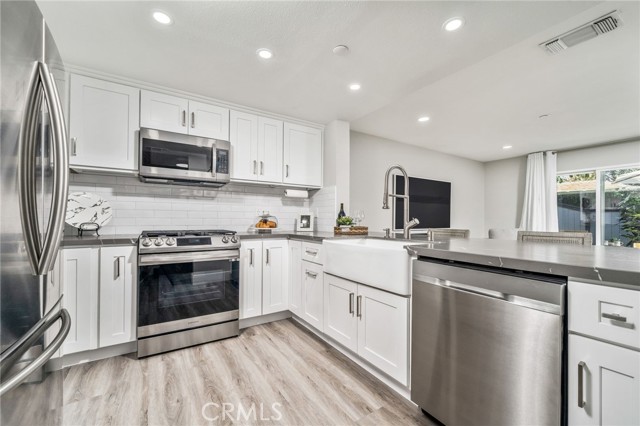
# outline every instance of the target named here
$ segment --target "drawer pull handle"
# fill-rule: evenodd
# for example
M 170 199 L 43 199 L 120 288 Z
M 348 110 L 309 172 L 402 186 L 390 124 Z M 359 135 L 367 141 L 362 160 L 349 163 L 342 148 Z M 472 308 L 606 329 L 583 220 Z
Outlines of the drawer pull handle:
M 318 252 L 317 250 L 307 250 L 309 249 L 305 250 L 305 253 L 308 255 L 315 256 L 319 253 Z
M 306 273 L 306 275 L 310 277 L 315 279 L 317 277 L 317 273 L 312 272 L 307 270 Z
M 584 367 L 586 366 L 585 362 L 581 361 L 578 364 L 578 406 L 579 408 L 583 408 L 586 406 L 586 402 L 583 395 L 584 391 L 583 379 L 584 371 Z
M 612 313 L 602 313 L 601 316 L 603 318 L 624 323 L 628 322 L 627 321 L 627 318 L 618 314 Z
M 355 294 L 353 293 L 349 293 L 349 313 L 353 315 L 354 313 L 354 298 Z

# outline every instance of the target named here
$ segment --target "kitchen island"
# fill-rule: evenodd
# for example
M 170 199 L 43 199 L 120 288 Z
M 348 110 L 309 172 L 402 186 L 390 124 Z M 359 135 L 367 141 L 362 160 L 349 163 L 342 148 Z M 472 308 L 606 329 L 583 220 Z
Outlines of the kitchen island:
M 470 263 L 484 266 L 578 278 L 603 283 L 614 283 L 640 290 L 640 250 L 622 247 L 563 245 L 514 241 L 508 240 L 478 239 L 458 239 L 440 240 L 418 245 L 412 245 L 410 249 L 416 256 Z

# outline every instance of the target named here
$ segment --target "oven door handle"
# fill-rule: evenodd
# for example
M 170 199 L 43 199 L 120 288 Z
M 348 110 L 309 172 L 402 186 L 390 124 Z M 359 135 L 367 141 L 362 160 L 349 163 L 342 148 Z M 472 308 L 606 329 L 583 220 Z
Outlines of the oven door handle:
M 238 261 L 240 255 L 239 250 L 219 250 L 217 251 L 196 252 L 180 253 L 148 254 L 139 256 L 139 265 L 144 266 L 170 264 L 212 261 L 221 260 Z

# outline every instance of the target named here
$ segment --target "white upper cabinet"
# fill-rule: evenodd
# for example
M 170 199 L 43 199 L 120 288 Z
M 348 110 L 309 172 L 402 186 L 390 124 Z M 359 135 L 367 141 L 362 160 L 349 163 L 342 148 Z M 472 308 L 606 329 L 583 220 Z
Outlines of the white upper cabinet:
M 188 133 L 187 120 L 189 101 L 179 97 L 162 94 L 143 90 L 140 97 L 140 126 L 142 127 L 179 133 Z
M 258 117 L 254 115 L 235 111 L 231 111 L 230 116 L 230 133 L 231 155 L 232 166 L 231 169 L 231 179 L 240 180 L 257 180 L 258 166 Z
M 72 167 L 119 169 L 128 171 L 137 170 L 137 132 L 139 128 L 139 89 L 83 76 L 72 74 L 70 78 L 70 112 L 69 116 L 70 162 Z
M 279 183 L 283 181 L 283 122 L 278 120 L 262 117 L 258 117 L 258 180 L 264 182 L 272 182 Z
M 179 97 L 142 90 L 140 98 L 140 126 L 143 127 L 215 139 L 229 140 L 229 109 L 186 99 Z
M 229 110 L 225 108 L 217 106 L 194 101 L 189 101 L 189 129 L 188 133 L 195 136 L 225 140 L 229 140 Z
M 242 112 L 230 111 L 230 135 L 232 163 L 231 179 L 235 180 L 277 183 L 282 183 L 283 145 L 283 122 L 281 121 Z
M 318 129 L 308 127 L 289 123 L 284 123 L 284 173 L 283 182 L 288 184 L 312 187 L 322 187 L 322 170 L 323 166 L 322 161 L 323 156 L 322 139 L 322 131 Z

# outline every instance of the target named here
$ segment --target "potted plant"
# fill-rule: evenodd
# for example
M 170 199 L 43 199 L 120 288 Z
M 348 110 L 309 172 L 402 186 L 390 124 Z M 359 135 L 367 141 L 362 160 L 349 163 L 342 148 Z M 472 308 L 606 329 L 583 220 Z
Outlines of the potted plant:
M 353 225 L 354 221 L 352 217 L 346 216 L 342 216 L 337 219 L 337 223 L 339 227 L 344 228 L 348 228 Z

